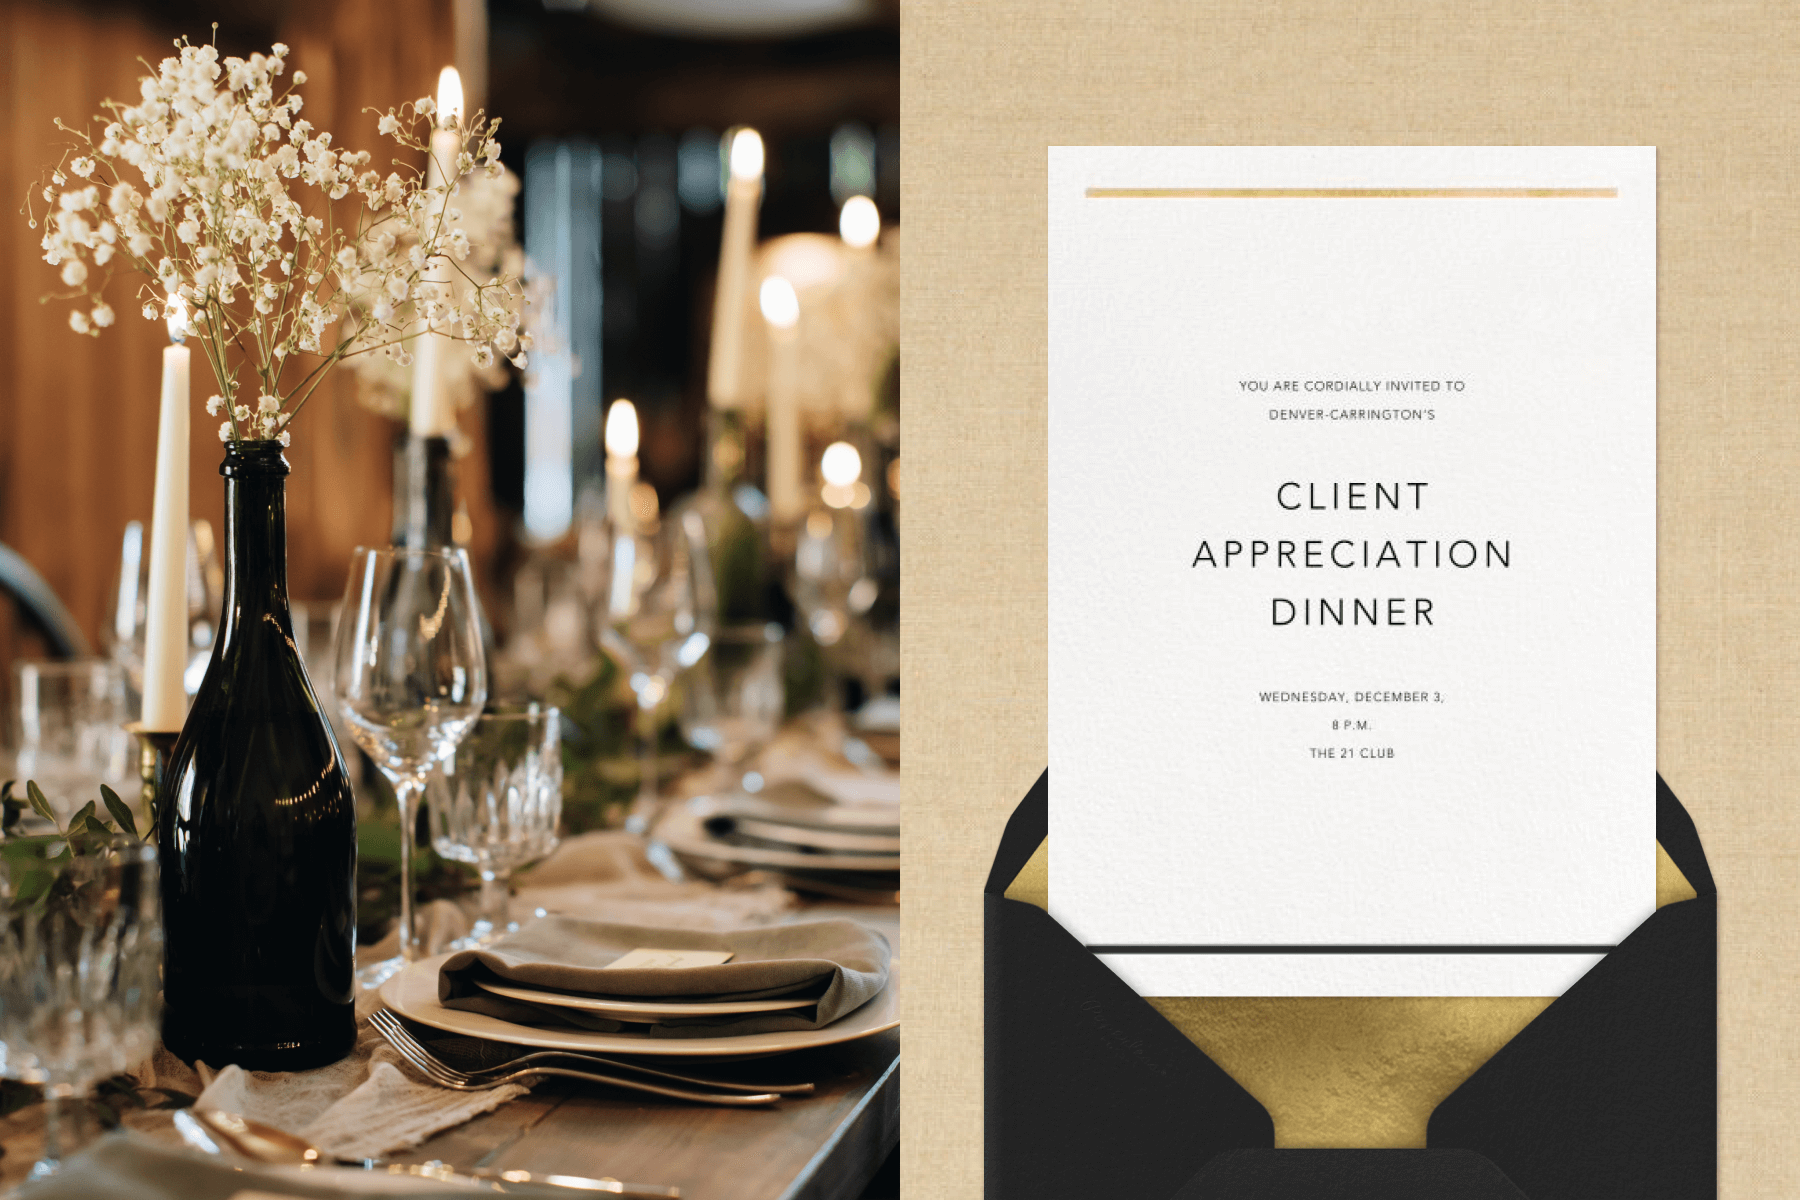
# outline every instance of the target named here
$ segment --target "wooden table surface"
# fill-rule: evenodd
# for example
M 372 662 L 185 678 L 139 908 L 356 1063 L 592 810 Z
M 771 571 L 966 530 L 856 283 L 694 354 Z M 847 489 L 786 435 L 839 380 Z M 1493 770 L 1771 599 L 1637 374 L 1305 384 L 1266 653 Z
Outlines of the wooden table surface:
M 855 1200 L 899 1140 L 899 1030 L 858 1041 L 768 1059 L 696 1065 L 691 1069 L 714 1077 L 759 1082 L 815 1081 L 818 1091 L 767 1109 L 716 1108 L 647 1098 L 567 1081 L 544 1081 L 530 1093 L 462 1126 L 444 1132 L 395 1159 L 573 1174 L 679 1187 L 685 1200 Z
M 679 1187 L 684 1200 L 855 1200 L 899 1142 L 899 1030 L 855 1042 L 741 1063 L 692 1064 L 692 1070 L 714 1077 L 763 1082 L 815 1081 L 817 1092 L 765 1109 L 715 1108 L 632 1096 L 606 1088 L 550 1079 L 493 1112 L 436 1135 L 413 1150 L 388 1156 L 396 1161 L 422 1163 L 436 1159 L 460 1167 L 516 1168 Z M 41 1105 L 0 1118 L 0 1191 L 19 1185 L 42 1149 Z M 174 1143 L 167 1113 L 134 1113 L 133 1127 Z

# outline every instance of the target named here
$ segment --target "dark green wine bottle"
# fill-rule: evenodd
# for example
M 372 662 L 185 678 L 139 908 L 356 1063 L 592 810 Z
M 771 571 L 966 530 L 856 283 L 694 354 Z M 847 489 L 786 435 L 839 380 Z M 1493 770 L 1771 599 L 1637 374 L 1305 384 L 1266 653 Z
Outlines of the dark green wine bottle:
M 345 763 L 294 644 L 286 580 L 285 478 L 290 469 L 278 442 L 230 442 L 220 472 L 225 478 L 226 585 L 221 626 L 205 676 L 168 764 L 157 817 L 165 927 L 164 1042 L 183 1060 L 270 1070 L 299 1070 L 336 1061 L 353 1048 L 357 829 L 353 794 Z

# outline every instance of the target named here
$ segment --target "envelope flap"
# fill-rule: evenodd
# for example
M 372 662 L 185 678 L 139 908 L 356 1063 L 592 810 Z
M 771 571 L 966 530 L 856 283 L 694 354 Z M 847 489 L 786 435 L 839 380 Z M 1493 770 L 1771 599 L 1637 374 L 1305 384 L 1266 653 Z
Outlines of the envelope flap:
M 1046 769 L 1022 800 L 1016 806 L 1007 823 L 984 890 L 989 895 L 1001 895 L 1048 835 L 1048 773 Z
M 1658 782 L 1659 839 L 1697 889 L 1697 897 L 1659 909 L 1436 1108 L 1428 1124 L 1429 1147 L 1473 1149 L 1498 1165 L 1532 1200 L 1608 1195 L 1689 1200 L 1714 1194 L 1716 1183 L 1716 894 L 1693 824 L 1672 794 Z
M 1219 1155 L 1171 1200 L 1449 1200 L 1526 1200 L 1525 1196 L 1495 1165 L 1473 1152 L 1454 1150 L 1240 1150 Z
M 1259 1103 L 1041 909 L 993 894 L 986 896 L 986 1175 L 988 1200 L 1090 1200 L 1097 1196 L 1168 1197 L 1221 1150 L 1273 1145 L 1273 1125 Z
M 1693 819 L 1659 774 L 1657 778 L 1657 840 L 1700 897 L 1709 896 L 1717 892 Z

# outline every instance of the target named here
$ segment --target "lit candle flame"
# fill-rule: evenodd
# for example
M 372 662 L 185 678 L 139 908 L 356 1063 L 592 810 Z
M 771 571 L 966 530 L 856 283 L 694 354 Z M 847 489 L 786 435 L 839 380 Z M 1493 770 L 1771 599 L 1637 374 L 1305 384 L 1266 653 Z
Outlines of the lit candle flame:
M 822 456 L 820 467 L 822 476 L 828 484 L 838 487 L 847 487 L 853 484 L 860 478 L 862 465 L 859 453 L 855 447 L 847 442 L 839 441 L 828 446 Z
M 634 405 L 629 400 L 619 399 L 612 404 L 607 416 L 604 437 L 605 448 L 609 456 L 625 458 L 635 456 L 639 447 L 639 424 Z
M 881 218 L 878 208 L 869 197 L 859 195 L 850 197 L 844 204 L 840 213 L 839 230 L 843 241 L 852 248 L 861 249 L 871 246 L 878 239 L 881 228 Z
M 762 315 L 771 326 L 784 330 L 793 328 L 799 319 L 800 311 L 798 297 L 792 284 L 782 276 L 774 275 L 764 279 L 759 292 L 759 302 Z
M 436 99 L 439 124 L 446 126 L 459 124 L 463 116 L 464 104 L 464 95 L 459 73 L 453 66 L 445 66 L 440 73 Z
M 764 144 L 758 132 L 752 128 L 745 127 L 738 130 L 731 140 L 729 155 L 730 172 L 733 178 L 747 180 L 760 178 L 763 173 L 765 161 Z
M 184 342 L 189 326 L 187 309 L 185 303 L 179 295 L 172 295 L 169 300 L 166 310 L 166 324 L 171 343 L 180 344 Z

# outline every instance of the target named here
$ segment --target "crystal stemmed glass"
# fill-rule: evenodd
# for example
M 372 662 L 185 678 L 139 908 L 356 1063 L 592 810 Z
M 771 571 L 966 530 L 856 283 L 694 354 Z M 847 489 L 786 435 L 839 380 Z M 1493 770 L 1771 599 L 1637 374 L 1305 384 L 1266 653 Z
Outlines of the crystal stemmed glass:
M 135 795 L 134 770 L 135 760 L 124 724 L 128 717 L 125 668 L 104 658 L 69 661 L 24 660 L 14 663 L 13 688 L 16 703 L 12 733 L 18 777 L 37 781 L 60 820 L 68 820 L 83 803 L 97 796 L 102 782 Z
M 346 729 L 393 785 L 397 800 L 401 840 L 399 956 L 365 969 L 358 977 L 365 988 L 377 985 L 417 958 L 413 912 L 412 860 L 415 802 L 423 795 L 429 770 L 449 756 L 481 711 L 487 695 L 486 667 L 472 577 L 466 553 L 459 549 L 358 549 L 353 558 L 337 635 L 335 692 Z
M 66 1101 L 81 1099 L 97 1080 L 129 1070 L 151 1055 L 158 1037 L 162 936 L 156 848 L 133 837 L 82 834 L 70 854 L 71 839 L 58 835 L 7 838 L 0 859 L 0 1071 L 12 1078 L 43 1086 L 46 1100 L 45 1152 L 30 1174 L 34 1180 L 56 1172 L 65 1146 L 58 1111 Z
M 476 866 L 481 878 L 480 914 L 470 934 L 451 945 L 451 950 L 478 947 L 516 930 L 508 911 L 511 871 L 549 853 L 557 843 L 561 812 L 563 772 L 560 747 L 560 714 L 557 708 L 532 704 L 521 710 L 482 714 L 427 785 L 432 845 L 442 857 Z
M 691 508 L 664 522 L 609 519 L 602 534 L 606 541 L 601 570 L 600 641 L 624 664 L 637 703 L 640 741 L 640 789 L 627 829 L 644 833 L 652 823 L 659 805 L 655 767 L 654 716 L 679 672 L 695 664 L 707 651 L 715 624 L 717 604 L 703 521 Z

